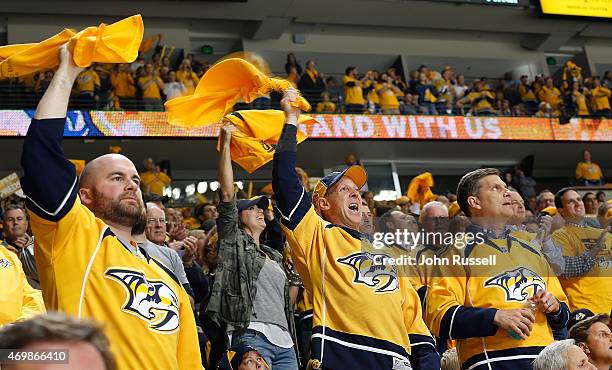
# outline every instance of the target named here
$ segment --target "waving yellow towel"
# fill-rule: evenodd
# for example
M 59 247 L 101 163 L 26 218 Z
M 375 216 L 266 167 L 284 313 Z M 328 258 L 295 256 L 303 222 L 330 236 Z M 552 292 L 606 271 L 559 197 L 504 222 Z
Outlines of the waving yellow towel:
M 78 33 L 70 29 L 66 29 L 50 38 L 38 43 L 11 45 L 0 47 L 0 78 L 7 78 L 27 75 L 37 71 L 55 68 L 59 63 L 59 56 L 58 49 L 69 40 L 75 64 L 81 67 L 89 67 L 93 62 L 108 63 L 129 63 L 135 60 L 138 54 L 138 49 L 142 40 L 144 28 L 142 19 L 140 15 L 135 15 L 110 25 L 101 24 L 97 27 L 89 27 Z
M 230 58 L 217 63 L 206 72 L 200 81 L 193 95 L 178 97 L 165 102 L 165 107 L 168 117 L 168 123 L 186 127 L 206 126 L 220 122 L 224 115 L 231 111 L 234 104 L 239 100 L 249 103 L 258 97 L 273 91 L 283 91 L 293 86 L 287 80 L 268 77 L 247 61 L 236 58 Z M 301 96 L 295 106 L 306 112 L 311 109 L 310 104 Z
M 420 174 L 412 179 L 408 187 L 407 194 L 408 197 L 412 203 L 419 203 L 421 208 L 427 203 L 436 199 L 436 197 L 431 190 L 431 188 L 434 184 L 434 182 L 432 174 L 428 172 Z
M 284 112 L 277 110 L 241 110 L 228 115 L 224 118 L 236 126 L 237 130 L 233 135 L 230 147 L 230 155 L 232 160 L 237 163 L 248 172 L 252 173 L 259 168 L 272 160 L 274 154 L 275 148 L 283 128 L 285 118 Z M 305 115 L 301 115 L 298 122 L 300 124 L 312 124 L 317 121 L 313 118 Z M 305 140 L 308 136 L 298 129 L 297 136 L 297 140 L 298 144 Z M 219 152 L 221 143 L 219 138 L 217 149 Z

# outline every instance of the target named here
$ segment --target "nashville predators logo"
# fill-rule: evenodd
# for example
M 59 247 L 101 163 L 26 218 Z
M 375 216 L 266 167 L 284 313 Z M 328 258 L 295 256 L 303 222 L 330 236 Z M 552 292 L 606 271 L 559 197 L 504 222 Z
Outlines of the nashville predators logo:
M 8 260 L 3 258 L 1 259 L 0 260 L 0 268 L 2 268 L 6 269 L 11 267 L 14 265 Z
M 179 326 L 179 300 L 175 292 L 162 281 L 156 280 L 147 280 L 142 272 L 124 269 L 113 268 L 106 271 L 105 276 L 119 283 L 125 290 L 127 294 L 126 300 L 122 309 L 123 311 L 134 315 L 149 323 L 150 329 L 164 333 L 173 333 Z
M 355 274 L 353 282 L 365 285 L 374 289 L 374 293 L 385 293 L 395 291 L 398 287 L 397 271 L 395 265 L 389 265 L 384 263 L 383 258 L 389 258 L 384 254 L 374 254 L 367 252 L 359 252 L 336 260 L 340 263 L 351 267 Z
M 484 287 L 495 286 L 504 290 L 506 302 L 517 301 L 521 302 L 534 295 L 540 289 L 546 289 L 546 283 L 536 272 L 524 267 L 520 267 L 513 270 L 505 272 L 487 280 Z

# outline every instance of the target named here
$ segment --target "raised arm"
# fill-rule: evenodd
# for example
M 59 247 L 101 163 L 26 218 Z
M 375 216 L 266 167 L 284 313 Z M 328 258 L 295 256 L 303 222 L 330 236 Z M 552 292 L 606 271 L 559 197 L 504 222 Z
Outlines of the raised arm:
M 218 174 L 220 185 L 220 196 L 222 202 L 227 202 L 234 198 L 234 179 L 230 153 L 230 147 L 232 134 L 236 131 L 235 125 L 227 123 L 220 130 L 221 140 L 220 158 L 219 163 Z
M 83 69 L 76 66 L 73 61 L 72 56 L 66 44 L 60 48 L 60 64 L 50 84 L 38 105 L 35 115 L 35 119 L 39 120 L 57 118 L 66 118 L 68 103 L 72 87 L 78 75 Z
M 68 104 L 72 86 L 81 69 L 74 64 L 72 56 L 67 47 L 63 46 L 60 50 L 60 65 L 49 86 L 38 105 L 36 112 L 24 141 L 21 161 L 24 172 L 24 176 L 21 181 L 22 187 L 27 197 L 26 204 L 29 210 L 48 220 L 57 221 L 70 209 L 76 197 L 77 187 L 77 178 L 74 165 L 65 158 L 62 147 L 63 136 Z
M 276 204 L 280 214 L 282 223 L 290 229 L 294 229 L 309 209 L 311 205 L 310 199 L 302 185 L 295 169 L 297 154 L 297 124 L 300 113 L 299 108 L 292 107 L 291 103 L 297 100 L 298 94 L 295 89 L 287 89 L 281 101 L 281 105 L 285 114 L 285 123 L 275 151 L 273 165 L 273 176 L 272 183 L 274 192 L 276 199 Z

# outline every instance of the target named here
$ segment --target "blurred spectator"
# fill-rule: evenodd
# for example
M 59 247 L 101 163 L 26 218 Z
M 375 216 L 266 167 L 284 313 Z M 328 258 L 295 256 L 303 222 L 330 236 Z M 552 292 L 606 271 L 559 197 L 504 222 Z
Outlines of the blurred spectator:
M 198 83 L 199 83 L 199 79 L 196 74 L 192 69 L 191 61 L 188 59 L 184 59 L 179 69 L 176 73 L 176 79 L 180 82 L 185 86 L 187 90 L 186 95 L 193 94 Z
M 362 88 L 364 81 L 357 78 L 357 68 L 351 66 L 346 69 L 343 79 L 344 93 L 345 100 L 344 101 L 346 113 L 353 114 L 358 114 L 363 113 L 365 101 L 364 100 Z
M 549 105 L 552 110 L 554 116 L 558 116 L 560 108 L 562 101 L 561 93 L 558 88 L 555 87 L 553 83 L 555 81 L 550 77 L 545 78 L 545 84 L 539 92 L 538 97 L 541 102 L 545 102 Z
M 36 86 L 36 91 L 40 94 L 44 93 L 50 84 L 53 77 L 54 73 L 53 71 L 46 71 L 42 74 L 43 78 L 38 80 Z
M 581 116 L 589 116 L 590 114 L 587 103 L 587 95 L 591 95 L 588 89 L 581 87 L 578 82 L 574 82 L 569 86 L 571 86 L 571 90 L 569 94 L 569 101 L 568 108 L 574 115 Z
M 513 112 L 510 107 L 510 103 L 509 100 L 505 99 L 500 101 L 501 104 L 498 110 L 497 114 L 498 116 L 509 117 L 513 116 Z
M 144 162 L 145 172 L 140 173 L 141 181 L 141 187 L 143 192 L 148 192 L 156 194 L 162 196 L 163 194 L 164 187 L 170 184 L 172 180 L 166 173 L 160 170 L 160 166 L 155 163 L 152 158 L 147 158 Z
M 144 68 L 145 66 L 145 62 L 144 55 L 141 53 L 140 52 L 136 60 L 132 63 L 131 62 L 130 68 L 132 72 L 136 72 L 139 68 Z
M 322 102 L 317 103 L 316 110 L 317 113 L 326 113 L 330 114 L 336 112 L 336 104 L 331 101 L 329 92 L 324 92 L 321 94 L 322 98 Z M 347 109 L 347 113 L 349 113 L 348 111 Z M 357 113 L 361 113 L 361 110 L 360 112 Z
M 293 72 L 294 73 L 298 76 L 302 74 L 303 71 L 301 66 L 293 53 L 289 53 L 287 56 L 287 60 L 285 66 L 285 72 L 290 76 Z
M 554 114 L 550 104 L 546 102 L 541 102 L 539 105 L 539 110 L 535 113 L 535 117 L 542 118 L 553 118 Z
M 520 77 L 520 83 L 518 87 L 518 93 L 521 101 L 528 115 L 533 115 L 537 111 L 539 107 L 539 103 L 537 99 L 536 94 L 531 86 L 528 82 L 528 76 L 524 75 Z
M 603 174 L 600 167 L 597 163 L 592 162 L 591 153 L 587 150 L 583 150 L 583 160 L 577 164 L 575 174 L 576 179 L 580 185 L 602 185 L 603 181 Z
M 555 197 L 553 193 L 549 190 L 542 190 L 538 196 L 537 199 L 537 204 L 536 213 L 538 213 L 544 209 L 550 207 L 555 207 Z
M 5 365 L 6 369 L 41 370 L 54 368 L 70 370 L 86 369 L 91 370 L 116 370 L 116 365 L 108 341 L 100 328 L 95 324 L 73 318 L 60 313 L 50 313 L 4 327 L 0 332 L 0 348 L 10 349 L 33 353 L 44 353 L 54 350 L 62 350 L 67 352 L 65 357 L 69 362 L 65 365 L 51 365 L 47 362 L 20 362 L 10 365 Z
M 591 192 L 588 192 L 583 195 L 582 199 L 584 204 L 585 212 L 586 216 L 595 216 L 597 212 L 597 207 L 598 203 L 595 194 Z
M 93 65 L 82 71 L 78 76 L 76 82 L 76 96 L 79 107 L 87 109 L 95 109 L 99 98 L 99 92 L 101 84 L 99 75 L 94 70 L 95 65 Z
M 593 78 L 593 88 L 591 92 L 592 99 L 593 113 L 594 115 L 602 117 L 611 117 L 610 100 L 612 93 L 610 89 L 602 86 L 599 78 Z
M 378 81 L 374 86 L 374 88 L 378 94 L 381 111 L 384 114 L 400 114 L 398 96 L 402 96 L 404 94 L 393 83 L 389 75 L 384 72 L 380 77 Z
M 469 87 L 465 82 L 465 78 L 463 74 L 459 74 L 453 82 L 454 82 L 452 88 L 453 101 L 457 101 L 461 100 L 469 89 Z
M 156 74 L 152 63 L 147 63 L 145 67 L 144 74 L 138 78 L 138 84 L 142 92 L 142 99 L 144 103 L 144 109 L 150 111 L 159 111 L 163 110 L 163 107 L 161 99 L 161 91 L 164 87 L 163 81 Z
M 597 368 L 591 364 L 589 362 L 588 358 L 581 348 L 575 345 L 575 341 L 572 339 L 567 339 L 554 342 L 544 348 L 533 362 L 533 370 L 597 370 Z
M 176 73 L 177 72 L 171 71 L 168 74 L 168 82 L 164 83 L 163 92 L 166 97 L 166 100 L 170 100 L 176 97 L 179 97 L 187 94 L 187 89 L 183 83 L 178 81 L 177 82 Z
M 414 93 L 418 95 L 419 99 L 418 100 L 419 105 L 423 107 L 425 114 L 437 114 L 434 103 L 435 104 L 437 93 L 437 91 L 433 85 L 431 85 L 425 73 L 419 73 L 418 78 L 418 82 L 414 88 Z
M 194 214 L 202 225 L 208 220 L 216 220 L 219 216 L 216 205 L 212 203 L 205 203 L 197 206 L 194 210 Z
M 400 105 L 400 110 L 401 114 L 408 115 L 416 115 L 421 113 L 420 108 L 418 104 L 418 95 L 414 95 L 406 93 L 403 100 L 403 104 Z
M 470 103 L 471 105 L 471 111 L 473 115 L 480 116 L 490 116 L 494 114 L 493 105 L 495 101 L 494 96 L 486 88 L 486 84 L 481 81 L 476 81 L 474 84 L 474 90 L 461 100 L 457 102 L 458 107 L 463 108 L 465 104 Z
M 325 83 L 319 73 L 316 69 L 316 64 L 314 60 L 309 60 L 306 64 L 306 71 L 301 77 L 298 83 L 298 87 L 301 92 L 306 99 L 312 104 L 317 103 L 320 99 L 321 94 L 326 88 Z
M 110 77 L 111 86 L 115 94 L 120 100 L 122 105 L 127 108 L 133 106 L 129 104 L 128 100 L 135 98 L 136 90 L 134 84 L 134 80 L 131 74 L 128 69 L 130 67 L 126 64 L 118 64 L 113 70 Z
M 27 278 L 29 283 L 33 288 L 40 289 L 40 282 L 34 256 L 34 237 L 27 234 L 29 226 L 28 217 L 25 209 L 15 206 L 10 206 L 4 211 L 3 220 L 3 229 L 4 239 L 1 244 L 16 253 L 21 263 L 24 272 Z
M 597 214 L 597 218 L 599 225 L 600 228 L 604 229 L 610 225 L 612 224 L 612 202 L 607 202 L 609 203 L 604 203 L 599 206 Z
M 608 314 L 604 313 L 580 321 L 570 328 L 569 334 L 569 338 L 573 339 L 576 343 L 588 357 L 589 362 L 597 369 L 602 370 L 610 369 L 612 366 L 612 332 L 609 327 L 610 322 L 610 318 Z
M 452 110 L 453 100 L 453 86 L 451 80 L 454 72 L 450 66 L 446 66 L 443 70 L 441 74 L 441 78 L 432 83 L 439 94 L 435 105 L 437 113 L 443 115 L 450 114 Z

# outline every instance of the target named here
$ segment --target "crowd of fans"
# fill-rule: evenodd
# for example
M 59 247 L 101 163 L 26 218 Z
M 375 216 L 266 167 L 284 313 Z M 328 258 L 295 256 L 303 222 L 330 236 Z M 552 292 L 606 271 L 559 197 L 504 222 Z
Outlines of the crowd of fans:
M 347 67 L 343 77 L 326 76 L 318 71 L 316 61 L 308 60 L 303 67 L 292 53 L 287 56 L 285 78 L 293 83 L 311 103 L 316 113 L 462 115 L 524 117 L 532 116 L 537 117 L 611 117 L 610 103 L 612 84 L 612 71 L 606 71 L 603 77 L 587 77 L 582 75 L 582 68 L 570 61 L 565 65 L 560 81 L 539 74 L 532 80 L 527 76 L 521 76 L 517 82 L 508 73 L 500 80 L 489 80 L 485 77 L 469 82 L 450 65 L 438 72 L 422 64 L 406 78 L 394 66 L 384 71 L 369 70 L 361 74 L 356 66 Z M 175 57 L 159 45 L 148 59 L 142 53 L 133 64 L 94 64 L 80 74 L 74 87 L 72 104 L 75 108 L 115 110 L 163 110 L 163 102 L 172 98 L 193 93 L 200 79 L 209 67 L 208 62 L 201 63 L 190 53 L 184 58 Z M 53 77 L 54 71 L 44 71 L 17 79 L 13 84 L 27 93 L 42 95 Z M 278 106 L 280 95 L 259 97 L 249 105 L 240 104 L 239 108 L 266 109 Z
M 611 295 L 612 247 L 612 205 L 604 192 L 580 194 L 572 188 L 535 191 L 535 181 L 517 168 L 504 174 L 493 168 L 473 170 L 462 177 L 456 191 L 435 195 L 427 181 L 412 182 L 405 195 L 393 201 L 375 201 L 372 192 L 363 191 L 368 175 L 352 155 L 345 171 L 328 173 L 311 188 L 305 172 L 296 168 L 298 108 L 294 107 L 298 92 L 289 88 L 281 101 L 286 123 L 275 149 L 272 193 L 248 198 L 236 191 L 230 149 L 235 128 L 230 122 L 221 127 L 217 198 L 188 209 L 167 207 L 158 192 L 172 180 L 150 159 L 140 175 L 127 157 L 112 153 L 91 160 L 78 176 L 61 149 L 70 85 L 81 74 L 64 48 L 57 81 L 42 98 L 23 144 L 23 188 L 27 201 L 4 209 L 3 244 L 0 250 L 0 271 L 6 290 L 0 301 L 0 347 L 30 352 L 46 348 L 68 348 L 71 368 L 118 369 L 194 369 L 202 363 L 208 369 L 384 368 L 425 370 L 442 369 L 608 369 L 612 366 Z M 419 264 L 409 266 L 377 265 L 375 255 L 390 258 L 415 253 L 433 258 L 456 252 L 468 256 L 491 254 L 500 261 L 483 269 L 470 265 L 470 276 L 451 274 Z M 385 242 L 388 249 L 373 249 L 377 233 L 415 235 L 420 232 L 459 235 L 482 235 L 457 250 L 441 239 L 421 243 Z M 587 151 L 576 169 L 577 181 L 602 181 L 603 175 Z M 44 316 L 45 306 L 94 324 L 56 315 Z

